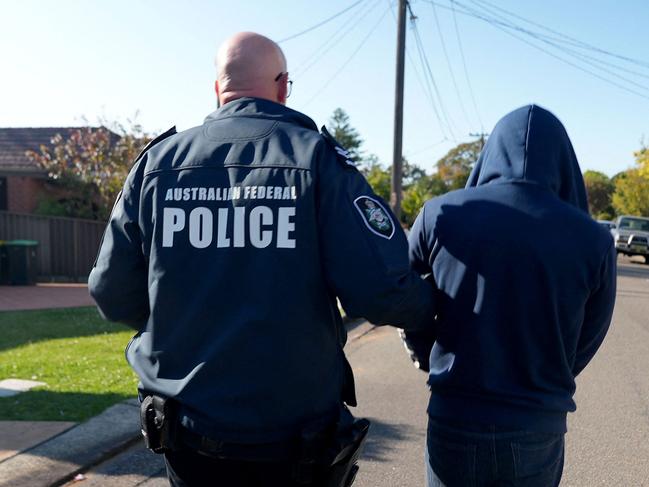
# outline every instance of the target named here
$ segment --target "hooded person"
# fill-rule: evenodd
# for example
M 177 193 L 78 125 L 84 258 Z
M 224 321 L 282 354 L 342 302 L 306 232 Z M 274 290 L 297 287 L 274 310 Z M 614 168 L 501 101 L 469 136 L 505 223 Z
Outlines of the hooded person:
M 426 202 L 409 235 L 411 267 L 436 285 L 439 297 L 434 333 L 407 333 L 405 339 L 420 367 L 429 370 L 430 401 L 427 446 L 427 480 L 429 486 L 558 486 L 563 468 L 566 415 L 574 410 L 575 377 L 584 369 L 602 343 L 612 318 L 616 287 L 616 255 L 612 237 L 589 216 L 585 188 L 579 165 L 564 127 L 554 115 L 534 104 L 512 111 L 496 124 L 465 187 Z

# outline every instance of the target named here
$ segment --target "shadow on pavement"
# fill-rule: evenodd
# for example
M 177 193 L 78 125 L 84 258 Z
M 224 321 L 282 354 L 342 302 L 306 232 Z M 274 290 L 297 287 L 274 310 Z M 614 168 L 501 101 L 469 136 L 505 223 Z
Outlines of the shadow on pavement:
M 361 457 L 364 460 L 368 460 L 380 462 L 392 461 L 389 457 L 395 446 L 399 442 L 420 438 L 422 442 L 425 441 L 425 435 L 418 429 L 408 424 L 389 423 L 372 418 L 368 418 L 372 423 L 366 444 Z
M 166 470 L 163 456 L 152 453 L 144 447 L 143 441 L 139 440 L 131 448 L 101 464 L 85 474 L 86 478 L 83 487 L 128 486 L 142 485 L 145 481 L 153 482 L 153 479 L 166 480 Z M 162 485 L 168 485 L 168 482 L 158 482 Z M 68 485 L 75 485 L 75 482 Z
M 649 265 L 639 265 L 635 266 L 625 265 L 618 265 L 618 276 L 630 277 L 635 278 L 642 278 L 649 279 Z

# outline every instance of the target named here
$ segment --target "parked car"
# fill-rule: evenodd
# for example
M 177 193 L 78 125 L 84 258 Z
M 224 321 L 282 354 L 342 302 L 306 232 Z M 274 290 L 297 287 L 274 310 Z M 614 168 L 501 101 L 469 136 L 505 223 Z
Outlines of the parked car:
M 619 216 L 615 223 L 615 228 L 611 231 L 614 238 L 617 252 L 624 255 L 631 256 L 637 255 L 644 256 L 645 263 L 649 265 L 649 218 L 632 216 Z

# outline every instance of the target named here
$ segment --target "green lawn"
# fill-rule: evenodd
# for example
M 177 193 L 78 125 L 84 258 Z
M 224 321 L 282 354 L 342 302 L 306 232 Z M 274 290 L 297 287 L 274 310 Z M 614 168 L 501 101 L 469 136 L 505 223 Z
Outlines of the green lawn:
M 99 316 L 95 308 L 70 308 L 66 309 L 9 312 L 0 312 L 0 380 L 8 378 L 29 379 L 43 382 L 48 385 L 8 398 L 0 398 L 0 420 L 51 420 L 82 421 L 97 414 L 112 404 L 136 396 L 137 379 L 124 359 L 124 349 L 134 332 L 126 327 L 105 322 Z

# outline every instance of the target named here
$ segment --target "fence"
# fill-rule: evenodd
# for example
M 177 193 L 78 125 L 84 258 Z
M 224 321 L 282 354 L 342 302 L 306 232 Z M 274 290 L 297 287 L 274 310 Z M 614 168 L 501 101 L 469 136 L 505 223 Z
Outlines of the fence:
M 0 211 L 0 240 L 11 240 L 18 239 L 35 240 L 39 242 L 38 255 L 38 271 L 39 279 L 46 280 L 85 281 L 93 265 L 106 223 L 88 220 L 58 217 L 51 217 Z

